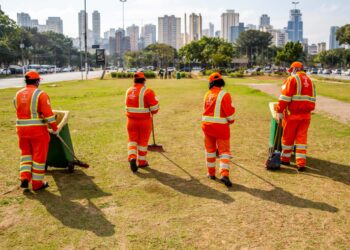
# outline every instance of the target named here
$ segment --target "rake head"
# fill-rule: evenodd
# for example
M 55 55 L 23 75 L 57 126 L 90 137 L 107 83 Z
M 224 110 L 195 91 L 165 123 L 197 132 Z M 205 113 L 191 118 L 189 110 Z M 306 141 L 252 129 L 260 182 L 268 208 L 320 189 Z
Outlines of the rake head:
M 152 144 L 148 145 L 148 151 L 155 152 L 165 152 L 165 151 L 162 145 L 158 144 Z
M 74 165 L 76 165 L 83 168 L 89 168 L 90 167 L 89 164 L 86 163 L 79 160 L 75 160 L 74 163 Z

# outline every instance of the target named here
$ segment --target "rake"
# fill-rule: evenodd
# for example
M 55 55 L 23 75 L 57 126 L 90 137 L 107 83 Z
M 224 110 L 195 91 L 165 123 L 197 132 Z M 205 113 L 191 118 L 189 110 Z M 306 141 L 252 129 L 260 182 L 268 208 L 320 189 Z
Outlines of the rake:
M 153 143 L 149 145 L 148 146 L 148 151 L 155 152 L 165 152 L 165 151 L 162 145 L 160 144 L 156 144 L 155 138 L 154 123 L 153 119 L 153 115 L 151 115 L 152 125 L 152 133 Z

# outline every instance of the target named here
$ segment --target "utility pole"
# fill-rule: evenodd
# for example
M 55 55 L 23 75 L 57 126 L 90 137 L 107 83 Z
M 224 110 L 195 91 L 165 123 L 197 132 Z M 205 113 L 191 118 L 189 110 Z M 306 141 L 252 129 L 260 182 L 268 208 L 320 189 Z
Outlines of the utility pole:
M 123 23 L 123 30 L 125 30 L 124 15 L 124 3 L 128 0 L 120 0 L 121 3 L 122 1 L 122 17 L 123 21 L 122 19 Z
M 87 19 L 86 4 L 86 0 L 84 0 L 84 20 L 85 18 L 84 23 L 84 35 L 85 51 L 85 67 L 86 81 L 88 78 L 88 68 L 87 51 Z

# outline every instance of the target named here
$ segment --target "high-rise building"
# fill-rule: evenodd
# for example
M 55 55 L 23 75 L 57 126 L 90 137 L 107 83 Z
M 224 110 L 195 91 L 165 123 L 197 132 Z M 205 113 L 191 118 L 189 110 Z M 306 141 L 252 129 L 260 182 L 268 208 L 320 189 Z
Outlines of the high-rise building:
M 209 25 L 209 37 L 214 37 L 215 36 L 214 25 L 214 24 L 210 22 Z
M 247 24 L 245 28 L 245 30 L 257 30 L 257 26 L 253 24 Z
M 222 14 L 221 17 L 221 38 L 222 38 L 227 41 L 231 42 L 231 27 L 235 26 L 239 26 L 239 13 L 237 13 L 233 10 L 227 10 L 227 12 Z
M 48 31 L 52 31 L 56 33 L 63 34 L 63 22 L 61 18 L 59 17 L 48 17 L 47 21 L 46 22 L 46 27 Z
M 260 18 L 260 22 L 259 27 L 260 29 L 264 27 L 268 27 L 271 26 L 270 22 L 270 18 L 267 14 L 263 14 Z
M 286 45 L 288 38 L 287 32 L 283 29 L 274 29 L 276 30 L 271 30 L 269 33 L 271 34 L 273 38 L 272 41 L 272 45 L 276 46 L 277 47 L 284 47 Z
M 95 10 L 92 15 L 92 22 L 93 34 L 94 44 L 98 44 L 100 43 L 101 33 L 101 23 L 100 14 L 99 12 Z
M 189 17 L 189 36 L 190 42 L 200 40 L 202 37 L 202 18 L 201 14 L 198 15 L 194 13 L 192 13 Z
M 81 10 L 78 15 L 78 19 L 79 33 L 79 37 L 83 42 L 84 38 L 85 30 L 87 31 L 88 29 L 88 14 L 83 10 Z M 85 29 L 85 24 L 86 24 L 86 28 Z
M 335 49 L 340 48 L 340 45 L 336 38 L 336 33 L 339 28 L 338 26 L 331 26 L 330 31 L 329 48 L 330 49 Z
M 239 37 L 241 33 L 245 31 L 244 24 L 245 23 L 239 23 L 239 26 L 231 26 L 231 36 L 229 40 L 230 42 L 235 43 L 238 38 Z
M 116 55 L 116 38 L 112 37 L 109 37 L 109 55 L 114 56 Z
M 139 32 L 139 26 L 136 26 L 134 23 L 133 25 L 126 28 L 127 37 L 128 35 L 130 38 L 130 45 L 131 51 L 136 51 L 138 50 Z
M 322 43 L 318 43 L 317 46 L 317 53 L 320 53 L 327 50 L 326 46 L 326 42 L 320 42 Z
M 145 47 L 150 46 L 148 45 L 156 43 L 156 25 L 151 24 L 147 24 L 143 26 L 141 30 L 141 37 L 143 38 L 144 46 Z
M 308 54 L 312 55 L 316 55 L 318 51 L 317 52 L 318 48 L 316 44 L 312 44 L 308 46 Z
M 171 46 L 177 49 L 180 49 L 183 43 L 181 39 L 181 18 L 176 17 L 173 15 L 170 16 L 166 15 L 163 17 L 159 17 L 158 20 L 158 41 L 159 43 L 163 43 Z
M 219 30 L 215 32 L 215 37 L 219 38 L 220 36 L 221 38 L 221 32 Z
M 29 14 L 25 13 L 21 12 L 23 13 L 17 13 L 17 22 L 18 26 L 23 27 L 32 27 L 32 25 L 31 18 Z
M 287 30 L 288 36 L 288 40 L 294 42 L 298 42 L 296 41 L 302 42 L 303 40 L 303 26 L 302 15 L 300 10 L 295 8 L 290 11 L 290 19 L 288 23 Z

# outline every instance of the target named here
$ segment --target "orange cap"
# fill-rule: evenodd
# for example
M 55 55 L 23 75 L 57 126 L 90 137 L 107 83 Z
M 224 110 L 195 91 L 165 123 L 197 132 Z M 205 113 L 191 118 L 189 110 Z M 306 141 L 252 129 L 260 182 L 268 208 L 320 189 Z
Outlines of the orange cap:
M 35 71 L 30 71 L 25 74 L 25 78 L 29 80 L 37 80 L 41 79 L 39 73 Z
M 143 72 L 136 72 L 134 75 L 134 79 L 145 79 L 145 76 Z
M 293 62 L 288 70 L 289 74 L 290 73 L 292 72 L 294 68 L 303 69 L 303 64 L 300 62 L 297 61 Z
M 220 73 L 216 72 L 212 73 L 209 77 L 209 81 L 210 83 L 216 80 L 222 79 L 222 77 Z

